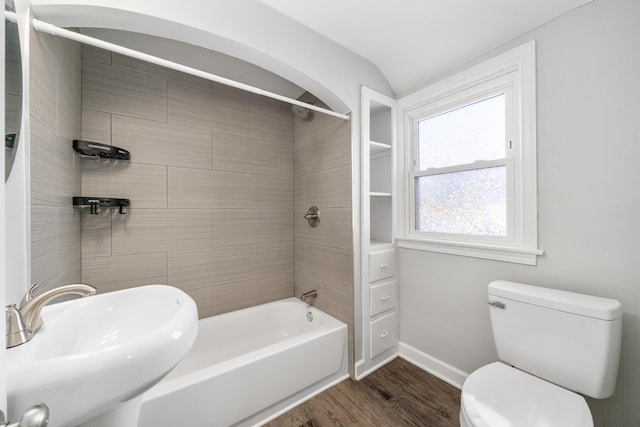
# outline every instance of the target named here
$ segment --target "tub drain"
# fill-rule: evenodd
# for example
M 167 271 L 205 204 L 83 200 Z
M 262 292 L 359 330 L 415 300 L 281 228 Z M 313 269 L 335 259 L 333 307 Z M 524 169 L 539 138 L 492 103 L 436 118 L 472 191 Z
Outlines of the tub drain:
M 306 315 L 307 320 L 310 322 L 314 321 L 313 320 L 313 315 L 311 311 L 308 311 Z

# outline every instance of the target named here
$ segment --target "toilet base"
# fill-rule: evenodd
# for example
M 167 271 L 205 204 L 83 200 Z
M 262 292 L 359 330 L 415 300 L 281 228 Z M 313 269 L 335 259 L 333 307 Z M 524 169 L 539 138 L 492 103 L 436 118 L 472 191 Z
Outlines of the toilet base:
M 465 381 L 461 393 L 461 404 L 459 418 L 462 427 L 484 427 L 507 426 L 529 427 L 550 426 L 575 427 L 593 427 L 593 420 L 588 406 L 584 398 L 576 393 L 553 384 L 500 362 L 496 362 L 478 369 L 469 375 Z
M 459 417 L 460 427 L 474 427 L 467 416 L 466 413 L 464 406 L 461 401 L 461 406 L 459 414 Z

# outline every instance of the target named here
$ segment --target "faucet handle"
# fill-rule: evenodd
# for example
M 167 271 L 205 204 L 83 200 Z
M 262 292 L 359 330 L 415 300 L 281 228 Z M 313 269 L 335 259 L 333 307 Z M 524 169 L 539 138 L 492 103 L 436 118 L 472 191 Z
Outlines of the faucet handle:
M 6 348 L 13 347 L 29 340 L 34 333 L 26 328 L 22 315 L 16 306 L 13 304 L 6 307 Z
M 4 413 L 0 412 L 0 427 L 47 427 L 49 420 L 49 409 L 47 405 L 43 403 L 39 403 L 26 410 L 20 421 L 11 423 L 5 420 Z
M 26 293 L 21 300 L 19 308 L 21 309 L 28 302 L 34 297 L 34 292 L 39 288 L 39 284 L 33 284 Z

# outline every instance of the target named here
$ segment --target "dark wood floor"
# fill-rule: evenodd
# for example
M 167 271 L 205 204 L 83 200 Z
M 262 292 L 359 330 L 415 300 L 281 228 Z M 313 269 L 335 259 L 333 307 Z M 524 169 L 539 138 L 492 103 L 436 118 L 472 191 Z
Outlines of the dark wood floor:
M 460 404 L 460 391 L 456 388 L 402 359 L 398 358 L 359 381 L 348 379 L 323 392 L 267 424 L 268 427 L 331 427 L 354 426 L 379 427 L 415 426 L 443 427 L 459 426 L 458 415 Z

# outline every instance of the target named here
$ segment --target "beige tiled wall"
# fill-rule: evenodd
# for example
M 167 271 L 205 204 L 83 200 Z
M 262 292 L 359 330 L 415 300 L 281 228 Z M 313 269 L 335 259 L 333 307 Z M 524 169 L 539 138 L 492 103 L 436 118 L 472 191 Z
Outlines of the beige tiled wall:
M 350 123 L 316 113 L 313 122 L 294 121 L 288 106 L 145 63 L 89 47 L 82 48 L 71 42 L 39 34 L 32 36 L 32 152 L 32 277 L 41 284 L 52 285 L 81 280 L 95 285 L 103 292 L 154 283 L 167 283 L 181 288 L 193 296 L 203 317 L 291 296 L 314 288 L 320 293 L 314 305 L 349 324 L 350 359 L 353 364 L 353 278 Z M 131 162 L 82 158 L 73 152 L 70 141 L 79 138 L 119 146 L 132 152 Z M 131 198 L 132 206 L 125 216 L 103 208 L 97 216 L 70 206 L 72 195 Z M 322 216 L 320 228 L 310 228 L 302 218 L 310 205 L 318 205 Z
M 72 140 L 80 135 L 81 121 L 81 97 L 80 46 L 74 42 L 32 31 L 30 35 L 30 117 L 31 207 L 31 282 L 40 284 L 42 289 L 80 281 L 80 235 L 81 225 L 79 212 L 72 207 L 71 199 L 80 189 L 80 157 L 72 150 Z
M 351 144 L 350 123 L 323 114 L 315 114 L 313 121 L 304 122 L 299 118 L 294 118 L 294 134 L 295 238 L 295 292 L 297 296 L 316 288 L 318 295 L 315 306 L 349 325 L 349 366 L 353 368 L 353 287 L 352 193 L 351 168 Z M 320 209 L 320 225 L 314 229 L 303 218 L 309 207 L 316 205 Z M 314 99 L 303 99 L 308 102 Z
M 294 249 L 293 118 L 287 105 L 220 86 L 210 82 L 93 48 L 84 47 L 82 85 L 82 139 L 117 145 L 131 152 L 131 162 L 82 158 L 82 195 L 130 198 L 132 205 L 125 216 L 102 209 L 99 215 L 90 215 L 86 208 L 82 214 L 82 281 L 96 285 L 102 292 L 153 283 L 166 283 L 183 289 L 196 299 L 201 318 L 294 295 Z

